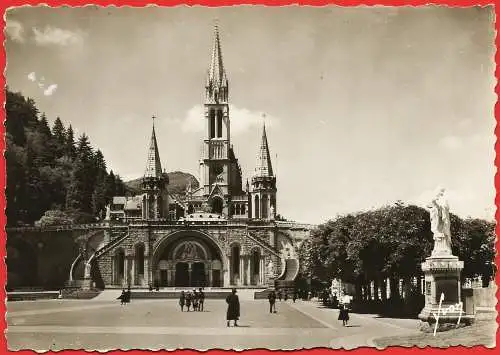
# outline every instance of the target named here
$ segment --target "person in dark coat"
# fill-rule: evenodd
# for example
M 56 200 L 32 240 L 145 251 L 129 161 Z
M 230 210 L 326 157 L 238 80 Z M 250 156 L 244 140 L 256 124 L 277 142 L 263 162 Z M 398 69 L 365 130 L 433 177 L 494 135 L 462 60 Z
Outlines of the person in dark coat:
M 348 322 L 349 318 L 349 315 L 347 305 L 343 304 L 342 303 L 339 307 L 340 311 L 339 312 L 338 320 L 342 320 L 343 324 L 343 326 L 346 326 Z
M 288 299 L 288 293 L 286 290 L 284 293 L 284 301 L 286 302 Z
M 292 298 L 293 296 L 292 300 L 293 298 L 293 303 L 295 303 L 297 298 L 297 294 L 298 293 L 294 292 Z
M 276 294 L 274 290 L 272 290 L 268 295 L 269 304 L 270 308 L 270 313 L 276 313 Z
M 193 305 L 193 309 L 194 311 L 198 311 L 199 301 L 199 296 L 196 290 L 197 289 L 193 289 L 192 298 Z
M 203 288 L 199 288 L 199 293 L 198 291 L 199 299 L 199 310 L 203 312 L 204 310 L 204 305 L 205 295 L 202 289 Z
M 186 302 L 185 295 L 184 291 L 181 291 L 180 297 L 179 299 L 179 303 L 181 310 L 182 313 L 183 311 L 183 309 Z
M 226 320 L 227 318 L 227 325 L 229 328 L 230 324 L 230 321 L 233 320 L 234 322 L 234 326 L 238 326 L 237 322 L 240 316 L 240 307 L 239 298 L 236 294 L 236 290 L 234 287 L 232 290 L 232 294 L 228 296 L 227 295 L 226 302 L 228 304 L 227 315 Z
M 127 291 L 125 291 L 124 303 L 126 303 L 124 304 L 130 303 L 131 297 L 131 289 L 129 285 Z
M 190 310 L 192 300 L 192 296 L 190 292 L 187 292 L 185 296 L 185 301 L 188 313 Z
M 124 305 L 125 303 L 126 293 L 125 289 L 122 289 L 122 293 L 121 294 L 117 299 L 119 299 L 121 301 L 121 305 Z
M 282 298 L 282 294 L 281 290 L 278 290 L 277 295 L 277 297 L 281 303 Z

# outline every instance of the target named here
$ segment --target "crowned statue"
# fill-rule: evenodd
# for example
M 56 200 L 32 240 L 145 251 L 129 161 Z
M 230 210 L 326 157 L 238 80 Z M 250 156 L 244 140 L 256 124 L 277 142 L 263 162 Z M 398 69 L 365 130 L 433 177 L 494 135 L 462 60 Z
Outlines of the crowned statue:
M 436 193 L 435 197 L 431 201 L 428 207 L 430 211 L 431 231 L 433 232 L 434 242 L 434 247 L 431 255 L 452 255 L 451 246 L 450 217 L 449 210 L 449 206 L 445 196 L 445 191 L 443 188 L 439 188 Z

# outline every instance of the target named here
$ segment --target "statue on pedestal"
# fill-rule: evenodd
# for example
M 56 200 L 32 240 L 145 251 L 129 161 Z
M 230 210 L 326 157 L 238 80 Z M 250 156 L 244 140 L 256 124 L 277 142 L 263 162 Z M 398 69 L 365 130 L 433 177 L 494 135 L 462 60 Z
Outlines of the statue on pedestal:
M 272 260 L 270 260 L 267 266 L 267 273 L 269 277 L 274 277 L 274 264 Z
M 106 211 L 105 220 L 110 220 L 110 207 L 109 203 L 106 207 Z
M 450 221 L 449 208 L 448 203 L 445 197 L 445 191 L 443 188 L 439 188 L 436 195 L 432 200 L 429 206 L 430 211 L 431 229 L 434 235 L 434 247 L 431 255 L 440 254 L 444 254 L 451 255 L 451 242 Z
M 86 261 L 85 264 L 84 275 L 84 279 L 90 279 L 91 277 L 91 265 L 90 261 Z

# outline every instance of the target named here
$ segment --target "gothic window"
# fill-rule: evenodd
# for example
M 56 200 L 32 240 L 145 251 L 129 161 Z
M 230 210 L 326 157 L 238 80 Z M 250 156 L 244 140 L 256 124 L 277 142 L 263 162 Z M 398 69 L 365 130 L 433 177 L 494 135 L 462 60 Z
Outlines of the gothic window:
M 259 197 L 257 194 L 255 197 L 255 205 L 254 203 L 255 209 L 255 213 L 254 218 L 260 218 L 260 213 L 259 209 L 260 205 L 259 201 Z
M 221 214 L 223 209 L 223 202 L 220 198 L 216 197 L 217 198 L 213 198 L 211 203 L 212 209 L 212 213 L 214 213 Z
M 187 213 L 190 214 L 192 214 L 194 211 L 193 205 L 190 204 L 188 207 Z
M 209 118 L 210 134 L 209 138 L 214 138 L 215 136 L 215 113 L 214 109 L 210 109 L 209 114 Z
M 222 110 L 217 110 L 217 137 L 222 137 Z
M 265 194 L 262 198 L 262 205 L 261 212 L 262 218 L 268 218 L 268 196 L 266 195 Z
M 241 207 L 241 214 L 243 215 L 247 212 L 245 211 L 246 209 L 244 203 Z
M 236 207 L 236 214 L 239 215 L 241 214 L 240 205 L 241 204 L 237 204 Z

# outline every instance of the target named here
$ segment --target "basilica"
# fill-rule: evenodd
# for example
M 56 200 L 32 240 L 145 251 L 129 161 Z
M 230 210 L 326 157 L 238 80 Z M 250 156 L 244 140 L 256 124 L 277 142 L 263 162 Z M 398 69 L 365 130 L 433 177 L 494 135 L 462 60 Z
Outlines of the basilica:
M 205 129 L 202 154 L 199 160 L 199 185 L 195 186 L 189 182 L 184 192 L 175 194 L 169 192 L 169 179 L 162 167 L 154 123 L 150 140 L 145 172 L 142 181 L 140 194 L 133 196 L 116 196 L 108 209 L 106 219 L 109 226 L 98 243 L 94 243 L 93 252 L 82 260 L 88 265 L 86 278 L 90 278 L 106 287 L 143 287 L 153 284 L 160 287 L 225 287 L 244 286 L 265 287 L 278 280 L 290 283 L 296 279 L 299 268 L 296 250 L 302 241 L 308 237 L 311 226 L 277 219 L 277 189 L 266 132 L 266 128 L 263 123 L 260 145 L 257 162 L 253 176 L 243 185 L 242 173 L 232 145 L 230 128 L 231 116 L 229 109 L 229 82 L 224 66 L 219 32 L 216 26 L 210 64 L 206 80 L 204 108 Z

